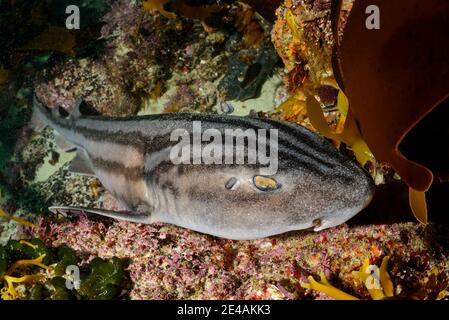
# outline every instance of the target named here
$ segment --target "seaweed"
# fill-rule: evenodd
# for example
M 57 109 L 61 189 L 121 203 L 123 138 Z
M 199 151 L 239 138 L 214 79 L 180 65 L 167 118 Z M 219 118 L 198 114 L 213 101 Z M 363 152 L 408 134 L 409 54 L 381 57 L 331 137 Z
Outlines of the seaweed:
M 66 246 L 58 248 L 57 255 L 59 262 L 56 264 L 55 269 L 55 273 L 57 276 L 61 276 L 65 274 L 66 268 L 70 265 L 75 265 L 78 263 L 78 259 L 76 255 L 76 252 L 72 249 Z
M 47 297 L 48 300 L 72 300 L 76 298 L 76 297 L 73 292 L 72 292 L 66 288 L 66 279 L 63 278 L 58 276 L 51 279 L 50 282 L 53 287 L 53 289 L 51 292 L 50 296 Z M 41 300 L 42 298 L 44 296 L 41 296 Z
M 0 246 L 0 281 L 4 282 L 0 286 L 0 299 L 59 300 L 69 300 L 73 299 L 82 300 L 106 300 L 115 299 L 119 297 L 124 276 L 124 266 L 122 261 L 115 257 L 109 260 L 105 260 L 97 257 L 88 264 L 80 268 L 79 286 L 70 289 L 66 284 L 68 279 L 72 280 L 66 270 L 68 266 L 76 266 L 81 262 L 74 250 L 64 246 L 52 249 L 46 246 L 40 239 L 34 238 L 27 240 L 9 240 L 5 246 Z M 15 283 L 25 285 L 25 290 L 16 290 Z
M 374 34 L 365 28 L 359 28 L 366 18 L 364 4 L 359 1 L 355 2 L 345 28 L 341 44 L 337 33 L 340 13 L 338 9 L 334 13 L 334 35 L 336 46 L 334 54 L 334 75 L 348 98 L 350 109 L 344 134 L 349 135 L 358 135 L 364 139 L 378 161 L 389 163 L 409 187 L 409 204 L 416 218 L 423 224 L 427 223 L 427 209 L 425 193 L 429 190 L 438 171 L 433 171 L 424 165 L 427 161 L 414 156 L 410 159 L 400 152 L 398 147 L 411 130 L 448 97 L 449 91 L 448 80 L 449 68 L 446 59 L 449 52 L 449 46 L 447 42 L 448 32 L 449 4 L 445 1 L 435 0 L 426 2 L 426 6 L 420 6 L 419 0 L 385 1 L 377 1 L 387 14 L 383 16 L 384 21 L 391 21 Z M 395 85 L 387 85 L 384 79 L 392 79 Z M 426 150 L 426 147 L 414 146 L 414 149 Z M 435 155 L 431 153 L 425 158 L 430 159 Z M 422 161 L 416 163 L 413 158 Z
M 123 264 L 121 260 L 115 257 L 108 261 L 102 259 L 97 256 L 89 265 L 89 273 L 82 278 L 80 287 L 78 293 L 83 299 L 104 300 L 110 300 L 117 296 L 120 292 L 120 287 L 123 277 Z
M 20 260 L 31 259 L 35 259 L 42 255 L 46 255 L 42 262 L 45 264 L 50 264 L 54 262 L 53 253 L 45 245 L 42 241 L 36 238 L 32 238 L 32 239 L 26 242 L 14 240 L 10 240 L 6 243 L 5 247 L 8 257 L 11 261 Z

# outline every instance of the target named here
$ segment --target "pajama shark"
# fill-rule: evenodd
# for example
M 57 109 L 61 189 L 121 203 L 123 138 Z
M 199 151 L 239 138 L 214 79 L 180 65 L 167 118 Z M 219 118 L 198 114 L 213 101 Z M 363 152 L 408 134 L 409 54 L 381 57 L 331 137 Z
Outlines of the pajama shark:
M 84 104 L 80 100 L 73 112 L 69 114 L 62 108 L 47 108 L 35 96 L 33 100 L 33 111 L 32 124 L 43 123 L 56 131 L 65 149 L 76 149 L 77 154 L 70 167 L 71 171 L 81 174 L 96 176 L 107 190 L 124 205 L 127 211 L 113 211 L 92 208 L 50 207 L 52 211 L 67 212 L 79 210 L 117 219 L 142 223 L 164 222 L 218 237 L 241 240 L 261 238 L 291 231 L 312 228 L 317 231 L 342 224 L 362 210 L 373 199 L 374 183 L 368 173 L 355 162 L 338 151 L 329 141 L 299 125 L 282 121 L 225 115 L 197 113 L 176 113 L 114 118 L 87 114 L 84 110 Z M 192 133 L 194 122 L 200 122 L 204 130 L 213 129 L 216 134 L 226 135 L 227 129 L 242 130 L 265 130 L 277 134 L 276 172 L 269 175 L 261 174 L 262 165 L 258 163 L 174 163 L 170 155 L 173 148 L 178 142 L 171 139 L 172 133 L 176 130 Z M 247 155 L 252 150 L 233 147 L 233 151 Z M 220 147 L 226 140 L 215 139 L 209 143 Z M 258 140 L 259 136 L 246 138 Z M 208 142 L 201 141 L 204 147 Z

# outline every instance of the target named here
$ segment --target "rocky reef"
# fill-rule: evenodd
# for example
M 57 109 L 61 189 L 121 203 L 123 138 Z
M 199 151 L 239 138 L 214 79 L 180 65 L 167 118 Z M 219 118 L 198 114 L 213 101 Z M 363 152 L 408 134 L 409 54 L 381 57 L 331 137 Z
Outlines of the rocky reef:
M 367 257 L 372 265 L 379 264 L 384 256 L 390 256 L 390 272 L 397 297 L 424 299 L 436 299 L 448 287 L 448 228 L 435 225 L 425 227 L 412 223 L 398 223 L 387 225 L 373 225 L 343 226 L 317 233 L 309 232 L 300 232 L 254 241 L 232 241 L 214 238 L 168 225 L 141 225 L 125 222 L 95 222 L 82 215 L 74 221 L 59 222 L 41 218 L 33 233 L 51 247 L 70 246 L 88 261 L 97 256 L 108 259 L 115 257 L 131 259 L 127 269 L 133 285 L 129 292 L 131 299 L 326 299 L 325 295 L 315 291 L 305 289 L 300 285 L 307 282 L 307 276 L 324 273 L 335 286 L 360 298 L 369 298 L 368 292 L 362 283 L 357 282 L 352 272 L 359 269 Z

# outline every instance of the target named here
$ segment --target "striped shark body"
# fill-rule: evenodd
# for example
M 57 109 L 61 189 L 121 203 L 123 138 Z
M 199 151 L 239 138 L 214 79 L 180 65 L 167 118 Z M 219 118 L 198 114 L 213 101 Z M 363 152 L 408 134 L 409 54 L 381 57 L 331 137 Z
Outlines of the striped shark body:
M 77 149 L 77 155 L 72 166 L 78 173 L 95 175 L 107 190 L 127 208 L 127 212 L 115 212 L 98 209 L 87 209 L 94 213 L 118 219 L 146 223 L 161 222 L 173 224 L 207 234 L 230 239 L 254 239 L 312 227 L 316 231 L 342 224 L 363 209 L 372 199 L 374 187 L 371 177 L 353 161 L 343 155 L 329 142 L 318 135 L 301 126 L 287 122 L 245 117 L 240 117 L 209 114 L 177 113 L 121 118 L 83 115 L 78 106 L 69 116 L 60 110 L 47 108 L 35 97 L 33 103 L 33 118 L 38 119 L 55 130 Z M 278 167 L 276 173 L 268 177 L 260 175 L 259 164 L 174 164 L 170 157 L 170 151 L 176 142 L 171 141 L 170 137 L 173 131 L 181 128 L 191 133 L 193 121 L 200 121 L 204 129 L 212 128 L 225 135 L 226 129 L 275 129 L 278 133 Z

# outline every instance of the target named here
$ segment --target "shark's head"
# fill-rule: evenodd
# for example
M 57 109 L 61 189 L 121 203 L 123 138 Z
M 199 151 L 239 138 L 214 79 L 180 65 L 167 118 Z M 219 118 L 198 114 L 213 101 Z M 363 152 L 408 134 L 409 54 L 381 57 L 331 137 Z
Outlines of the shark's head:
M 313 230 L 318 231 L 339 225 L 347 221 L 364 209 L 371 201 L 374 195 L 375 187 L 374 182 L 367 172 L 351 160 L 347 159 L 346 161 L 343 160 L 340 165 L 336 167 L 333 175 L 321 179 L 321 184 L 323 187 L 323 193 L 319 195 L 321 199 L 316 199 L 317 202 L 332 204 L 327 206 L 322 212 L 317 212 L 313 224 Z M 320 183 L 320 179 L 316 182 Z

